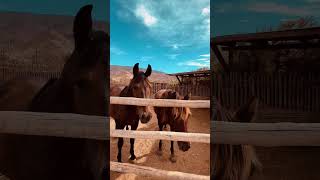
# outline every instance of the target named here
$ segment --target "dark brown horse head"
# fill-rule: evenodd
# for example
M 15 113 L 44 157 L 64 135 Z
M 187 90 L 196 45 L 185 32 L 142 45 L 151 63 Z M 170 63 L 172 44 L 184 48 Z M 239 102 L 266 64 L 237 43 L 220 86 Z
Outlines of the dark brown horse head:
M 75 17 L 73 30 L 75 46 L 74 50 L 70 57 L 66 62 L 62 72 L 61 79 L 64 90 L 70 92 L 72 110 L 74 113 L 78 113 L 92 115 L 106 115 L 105 96 L 106 98 L 105 92 L 107 84 L 107 77 L 109 54 L 110 44 L 109 46 L 110 36 L 103 31 L 94 31 L 92 28 L 92 16 L 91 18 L 92 5 L 88 5 L 81 8 Z
M 262 166 L 258 159 L 253 146 L 247 145 L 241 145 L 219 144 L 213 144 L 212 149 L 212 172 L 212 177 L 216 179 L 227 180 L 249 180 L 250 176 L 257 172 L 261 171 Z M 217 121 L 236 122 L 250 123 L 254 119 L 257 109 L 258 102 L 256 98 L 252 97 L 248 102 L 248 103 L 242 106 L 233 114 L 226 110 L 217 102 L 217 110 L 216 117 L 213 118 Z
M 186 107 L 176 107 L 172 108 L 172 114 L 174 126 L 174 130 L 177 132 L 188 132 L 188 121 L 191 115 L 191 113 L 190 108 Z M 175 91 L 169 91 L 168 94 L 168 99 L 186 100 L 190 100 L 191 96 L 190 92 L 188 95 L 183 96 L 179 95 L 179 93 Z M 178 146 L 180 150 L 184 151 L 188 151 L 190 148 L 190 142 L 188 142 L 178 141 Z
M 140 98 L 151 98 L 152 88 L 150 81 L 148 79 L 152 72 L 152 68 L 149 64 L 146 72 L 143 72 L 139 70 L 139 63 L 136 63 L 133 68 L 133 77 L 128 87 L 128 91 L 129 91 L 131 96 L 133 97 Z M 136 109 L 136 113 L 139 117 L 141 122 L 143 123 L 147 123 L 151 120 L 152 116 L 152 112 L 149 106 L 138 106 Z

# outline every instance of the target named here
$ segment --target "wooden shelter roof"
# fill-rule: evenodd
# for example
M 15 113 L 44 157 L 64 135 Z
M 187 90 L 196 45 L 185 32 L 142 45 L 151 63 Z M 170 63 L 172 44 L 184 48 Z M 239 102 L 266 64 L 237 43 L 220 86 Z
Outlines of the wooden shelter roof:
M 215 44 L 218 45 L 226 45 L 231 43 L 240 42 L 250 42 L 261 41 L 282 40 L 302 40 L 320 38 L 320 27 L 315 27 L 311 28 L 300 29 L 286 30 L 280 31 L 262 32 L 256 33 L 238 34 L 232 35 L 218 36 L 211 38 L 211 45 Z
M 184 77 L 190 77 L 194 78 L 203 77 L 210 77 L 211 73 L 211 70 L 199 70 L 199 71 L 183 72 L 182 73 L 168 74 L 168 75 L 172 76 L 176 76 L 176 77 L 180 84 L 182 84 L 182 81 Z
M 211 38 L 210 42 L 211 46 L 211 49 L 224 69 L 228 72 L 228 66 L 222 55 L 218 46 L 224 46 L 223 48 L 224 50 L 237 49 L 243 49 L 247 50 L 256 49 L 270 49 L 275 48 L 273 49 L 296 48 L 320 48 L 320 27 L 309 28 L 288 30 L 279 31 L 263 32 L 256 33 L 238 34 L 232 35 L 218 36 Z M 286 43 L 278 44 L 270 44 L 269 41 L 286 41 Z M 238 43 L 242 43 L 242 45 L 236 44 Z M 311 42 L 310 40 L 317 40 Z
M 172 74 L 168 74 L 168 75 L 173 76 L 209 76 L 211 75 L 211 71 L 209 70 L 202 70 L 204 71 L 199 71 L 185 72 Z

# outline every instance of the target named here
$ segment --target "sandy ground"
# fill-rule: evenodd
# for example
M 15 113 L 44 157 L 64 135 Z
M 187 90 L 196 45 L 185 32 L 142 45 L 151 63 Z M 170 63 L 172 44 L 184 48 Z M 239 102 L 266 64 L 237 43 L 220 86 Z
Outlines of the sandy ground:
M 210 169 L 210 145 L 201 143 L 191 143 L 191 147 L 188 152 L 183 152 L 178 149 L 177 143 L 175 143 L 175 151 L 177 158 L 177 162 L 173 163 L 169 160 L 170 154 L 170 141 L 163 141 L 163 153 L 160 157 L 156 152 L 158 148 L 159 140 L 146 140 L 136 139 L 135 144 L 135 153 L 137 160 L 133 162 L 129 162 L 129 156 L 130 144 L 129 139 L 124 139 L 124 143 L 122 151 L 122 161 L 128 163 L 133 163 L 137 165 L 146 166 L 164 170 L 177 171 L 196 174 L 203 175 L 209 175 Z M 209 109 L 192 109 L 192 116 L 189 120 L 189 125 L 188 127 L 190 132 L 210 133 L 210 114 Z M 111 180 L 155 180 L 160 178 L 138 176 L 134 174 L 125 174 L 121 173 L 111 172 Z M 148 124 L 139 124 L 138 130 L 158 130 L 157 120 L 154 115 L 152 119 Z M 111 161 L 117 161 L 117 138 L 112 138 L 110 144 L 110 157 Z M 112 119 L 111 123 L 110 128 L 114 129 L 115 127 L 114 121 Z

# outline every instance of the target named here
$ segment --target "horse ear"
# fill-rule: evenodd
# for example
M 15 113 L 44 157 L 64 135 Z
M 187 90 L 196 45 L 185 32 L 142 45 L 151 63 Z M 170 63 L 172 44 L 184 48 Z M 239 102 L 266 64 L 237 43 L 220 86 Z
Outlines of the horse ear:
M 240 108 L 235 114 L 234 119 L 234 121 L 243 122 L 251 122 L 254 118 L 256 114 L 258 106 L 258 99 L 254 97 L 252 97 L 248 102 L 248 103 L 241 107 Z
M 147 77 L 150 76 L 152 72 L 152 68 L 150 64 L 148 64 L 148 67 L 145 73 L 146 78 Z
M 75 49 L 82 48 L 89 42 L 90 38 L 90 34 L 92 31 L 92 18 L 91 14 L 93 6 L 94 5 L 86 5 L 80 9 L 75 17 L 74 23 L 73 25 L 73 29 L 75 44 Z
M 184 95 L 184 100 L 189 100 L 191 97 L 191 93 L 189 92 L 185 97 Z
M 138 76 L 139 70 L 139 63 L 136 63 L 133 68 L 133 72 L 134 78 L 137 74 Z

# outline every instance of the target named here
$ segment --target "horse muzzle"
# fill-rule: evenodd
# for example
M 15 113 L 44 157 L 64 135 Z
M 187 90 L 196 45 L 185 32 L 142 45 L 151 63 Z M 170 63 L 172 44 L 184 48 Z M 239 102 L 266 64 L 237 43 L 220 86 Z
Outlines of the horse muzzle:
M 189 150 L 191 146 L 190 147 L 190 142 L 184 142 L 178 141 L 178 146 L 181 151 L 185 152 Z
M 149 122 L 152 118 L 152 114 L 150 113 L 142 113 L 142 116 L 141 114 L 140 119 L 141 123 L 145 124 Z

